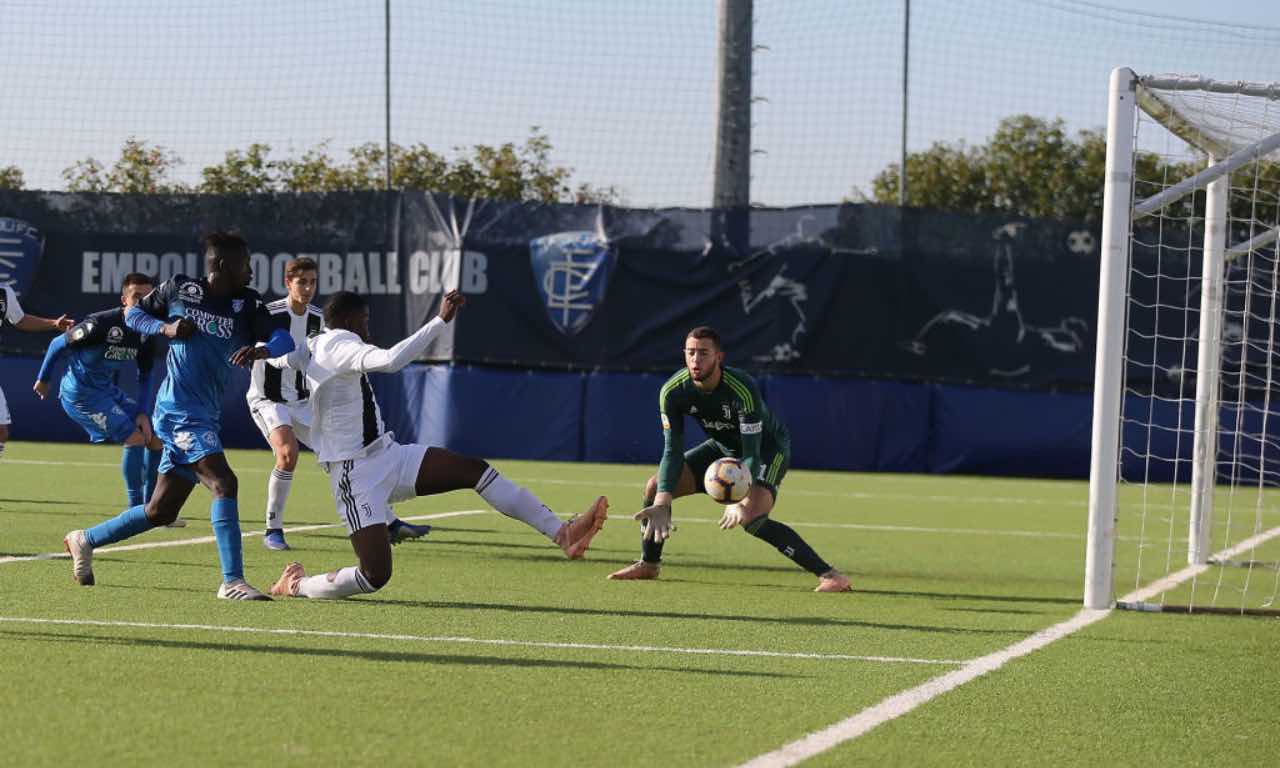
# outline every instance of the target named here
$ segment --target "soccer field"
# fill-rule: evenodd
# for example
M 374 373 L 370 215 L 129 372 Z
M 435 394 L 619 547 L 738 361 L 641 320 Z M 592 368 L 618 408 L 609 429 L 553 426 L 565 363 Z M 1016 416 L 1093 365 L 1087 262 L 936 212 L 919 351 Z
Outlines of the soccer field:
M 155 530 L 95 556 L 96 587 L 77 587 L 61 550 L 61 535 L 116 513 L 122 507 L 117 448 L 11 442 L 0 466 L 0 678 L 3 682 L 4 763 L 12 765 L 586 765 L 623 766 L 785 764 L 773 751 L 857 715 L 874 727 L 811 758 L 805 765 L 1267 765 L 1280 756 L 1280 624 L 1273 618 L 1157 615 L 1117 612 L 1026 655 L 992 656 L 991 671 L 930 699 L 931 688 L 876 706 L 946 674 L 982 671 L 972 660 L 1004 651 L 1080 612 L 1087 486 L 1079 482 L 792 471 L 774 512 L 853 578 L 852 594 L 813 594 L 814 581 L 756 538 L 717 529 L 719 508 L 703 498 L 678 502 L 662 578 L 656 582 L 608 582 L 605 574 L 639 556 L 634 512 L 649 467 L 494 461 L 565 516 L 608 494 L 613 515 L 584 561 L 572 562 L 531 529 L 487 509 L 476 494 L 461 492 L 401 505 L 399 514 L 437 526 L 429 538 L 396 547 L 394 580 L 376 595 L 337 602 L 236 603 L 213 598 L 219 579 L 204 490 L 192 495 L 185 529 Z M 234 450 L 228 457 L 239 475 L 247 578 L 265 590 L 291 558 L 317 573 L 354 561 L 323 478 L 309 455 L 300 464 L 286 516 L 292 552 L 268 552 L 259 541 L 269 452 Z

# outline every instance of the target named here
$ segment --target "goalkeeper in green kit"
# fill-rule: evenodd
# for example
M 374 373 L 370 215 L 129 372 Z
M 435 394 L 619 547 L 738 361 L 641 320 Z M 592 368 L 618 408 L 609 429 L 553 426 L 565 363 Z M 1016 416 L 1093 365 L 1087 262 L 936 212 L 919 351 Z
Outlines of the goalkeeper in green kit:
M 769 412 L 752 377 L 738 370 L 724 367 L 719 334 L 710 327 L 701 326 L 690 331 L 684 345 L 685 367 L 666 381 L 659 394 L 660 413 L 664 435 L 664 450 L 658 474 L 647 481 L 644 498 L 645 508 L 634 516 L 642 524 L 642 559 L 608 576 L 613 580 L 645 580 L 659 577 L 663 545 L 671 532 L 671 506 L 673 499 L 703 491 L 703 473 L 715 460 L 729 455 L 741 459 L 753 479 L 749 494 L 740 502 L 727 506 L 719 526 L 726 530 L 741 525 L 748 533 L 768 543 L 819 580 L 815 592 L 849 592 L 850 580 L 823 560 L 793 529 L 769 517 L 790 461 L 790 441 L 786 426 Z M 683 454 L 683 420 L 686 413 L 697 419 L 710 439 Z

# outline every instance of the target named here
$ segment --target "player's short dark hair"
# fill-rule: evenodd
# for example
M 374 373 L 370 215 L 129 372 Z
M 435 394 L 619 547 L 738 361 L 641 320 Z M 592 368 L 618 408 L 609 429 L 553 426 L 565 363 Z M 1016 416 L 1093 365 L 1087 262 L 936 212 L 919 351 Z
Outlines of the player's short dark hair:
M 224 261 L 227 257 L 248 257 L 249 251 L 246 239 L 237 233 L 229 232 L 215 232 L 206 236 L 205 240 L 206 250 L 206 257 L 212 256 Z
M 331 328 L 345 327 L 341 321 L 350 316 L 352 313 L 367 307 L 367 301 L 357 293 L 343 290 L 333 293 L 326 302 L 323 310 L 325 325 Z
M 718 332 L 713 328 L 709 326 L 698 326 L 689 331 L 686 338 L 705 339 L 711 340 L 717 350 L 722 349 L 721 338 Z
M 155 281 L 153 277 L 144 273 L 137 272 L 127 273 L 123 279 L 121 291 L 123 291 L 132 285 L 155 285 Z
M 307 271 L 318 271 L 318 266 L 316 261 L 309 257 L 300 257 L 291 259 L 286 263 L 284 271 L 286 280 L 292 279 Z

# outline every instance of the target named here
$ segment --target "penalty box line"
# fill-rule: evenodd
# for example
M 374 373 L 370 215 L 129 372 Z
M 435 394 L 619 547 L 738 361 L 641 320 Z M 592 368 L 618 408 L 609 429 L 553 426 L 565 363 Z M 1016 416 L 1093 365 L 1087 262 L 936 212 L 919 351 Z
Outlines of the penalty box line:
M 928 680 L 924 683 L 890 697 L 824 729 L 810 733 L 773 751 L 758 756 L 742 764 L 737 768 L 780 768 L 794 765 L 861 736 L 884 723 L 897 718 L 951 690 L 1001 668 L 1010 661 L 1027 655 L 1100 621 L 1111 613 L 1113 609 L 1082 609 L 1074 616 L 993 653 L 965 662 L 961 668 Z M 1119 602 L 1141 602 L 1199 576 L 1211 566 L 1206 564 L 1188 566 L 1153 583 L 1119 598 Z M 1212 555 L 1211 559 L 1228 559 L 1254 548 L 1280 535 L 1280 527 L 1275 527 Z
M 707 656 L 754 657 L 796 660 L 849 661 L 896 664 L 941 665 L 960 665 L 967 662 L 959 660 L 805 652 L 795 652 L 739 649 L 655 646 L 476 638 L 464 636 L 443 636 L 258 627 L 81 619 L 60 619 L 0 616 L 0 623 L 181 631 L 339 639 L 364 639 L 380 641 L 515 647 L 556 650 L 597 650 L 601 651 L 676 654 Z
M 206 536 L 182 539 L 108 546 L 93 550 L 95 555 L 129 551 L 153 549 L 212 543 L 216 541 L 215 536 Z M 408 522 L 485 514 L 489 514 L 491 510 L 477 509 L 410 516 L 399 518 Z M 16 562 L 26 562 L 68 558 L 66 551 L 33 555 L 0 557 L 0 565 Z M 303 532 L 344 527 L 343 523 L 333 523 L 288 527 L 283 530 L 287 533 Z M 264 535 L 262 531 L 251 531 L 241 533 L 242 540 Z

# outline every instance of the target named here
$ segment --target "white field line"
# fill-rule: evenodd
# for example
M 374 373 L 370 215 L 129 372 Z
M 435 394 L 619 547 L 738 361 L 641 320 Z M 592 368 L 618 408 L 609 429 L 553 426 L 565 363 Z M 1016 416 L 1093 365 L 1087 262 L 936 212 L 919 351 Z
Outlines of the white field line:
M 824 498 L 862 500 L 905 501 L 944 503 L 980 503 L 1034 506 L 1047 506 L 1085 509 L 1087 500 L 1052 499 L 1010 496 L 943 495 L 877 492 L 873 491 L 841 492 L 819 491 L 788 487 L 785 492 L 789 495 Z M 555 485 L 593 487 L 609 486 L 634 489 L 639 493 L 643 484 L 629 481 L 556 479 L 524 476 L 510 476 L 511 481 L 533 485 Z M 4 464 L 55 466 L 101 467 L 119 470 L 119 463 L 62 461 L 6 458 Z M 233 467 L 235 473 L 268 474 L 271 470 L 252 467 Z
M 214 535 L 191 538 L 102 547 L 94 550 L 94 555 L 119 552 L 162 548 L 212 543 L 216 541 Z M 400 518 L 407 521 L 430 520 L 491 513 L 491 510 L 478 510 L 478 509 L 410 516 Z M 70 557 L 65 551 L 27 556 L 18 556 L 0 557 L 0 565 L 8 563 L 56 559 Z M 344 527 L 342 523 L 318 524 L 284 528 L 285 533 L 301 532 Z M 242 532 L 242 539 L 263 535 L 262 531 Z
M 779 768 L 796 764 L 863 735 L 879 725 L 901 716 L 951 690 L 1000 668 L 1010 661 L 1027 655 L 1105 618 L 1112 610 L 1082 609 L 1071 618 L 1042 630 L 1019 642 L 987 655 L 968 661 L 960 668 L 890 697 L 824 729 L 806 735 L 771 752 L 760 755 L 742 764 L 739 768 Z M 1141 602 L 1182 583 L 1203 572 L 1209 566 L 1189 566 L 1147 587 L 1136 590 L 1120 598 L 1120 602 Z M 1215 554 L 1214 558 L 1230 558 L 1280 535 L 1280 527 L 1275 527 Z
M 0 617 L 0 623 L 131 628 L 289 636 L 431 643 L 447 643 L 566 650 L 589 650 L 718 656 L 755 657 L 833 661 L 859 661 L 879 663 L 903 663 L 933 665 L 956 665 L 966 663 L 958 660 L 773 651 L 743 649 L 701 648 L 534 641 L 507 639 L 489 639 L 460 636 L 423 636 L 407 634 L 355 632 L 194 624 L 177 624 L 79 619 L 56 619 L 13 617 Z

